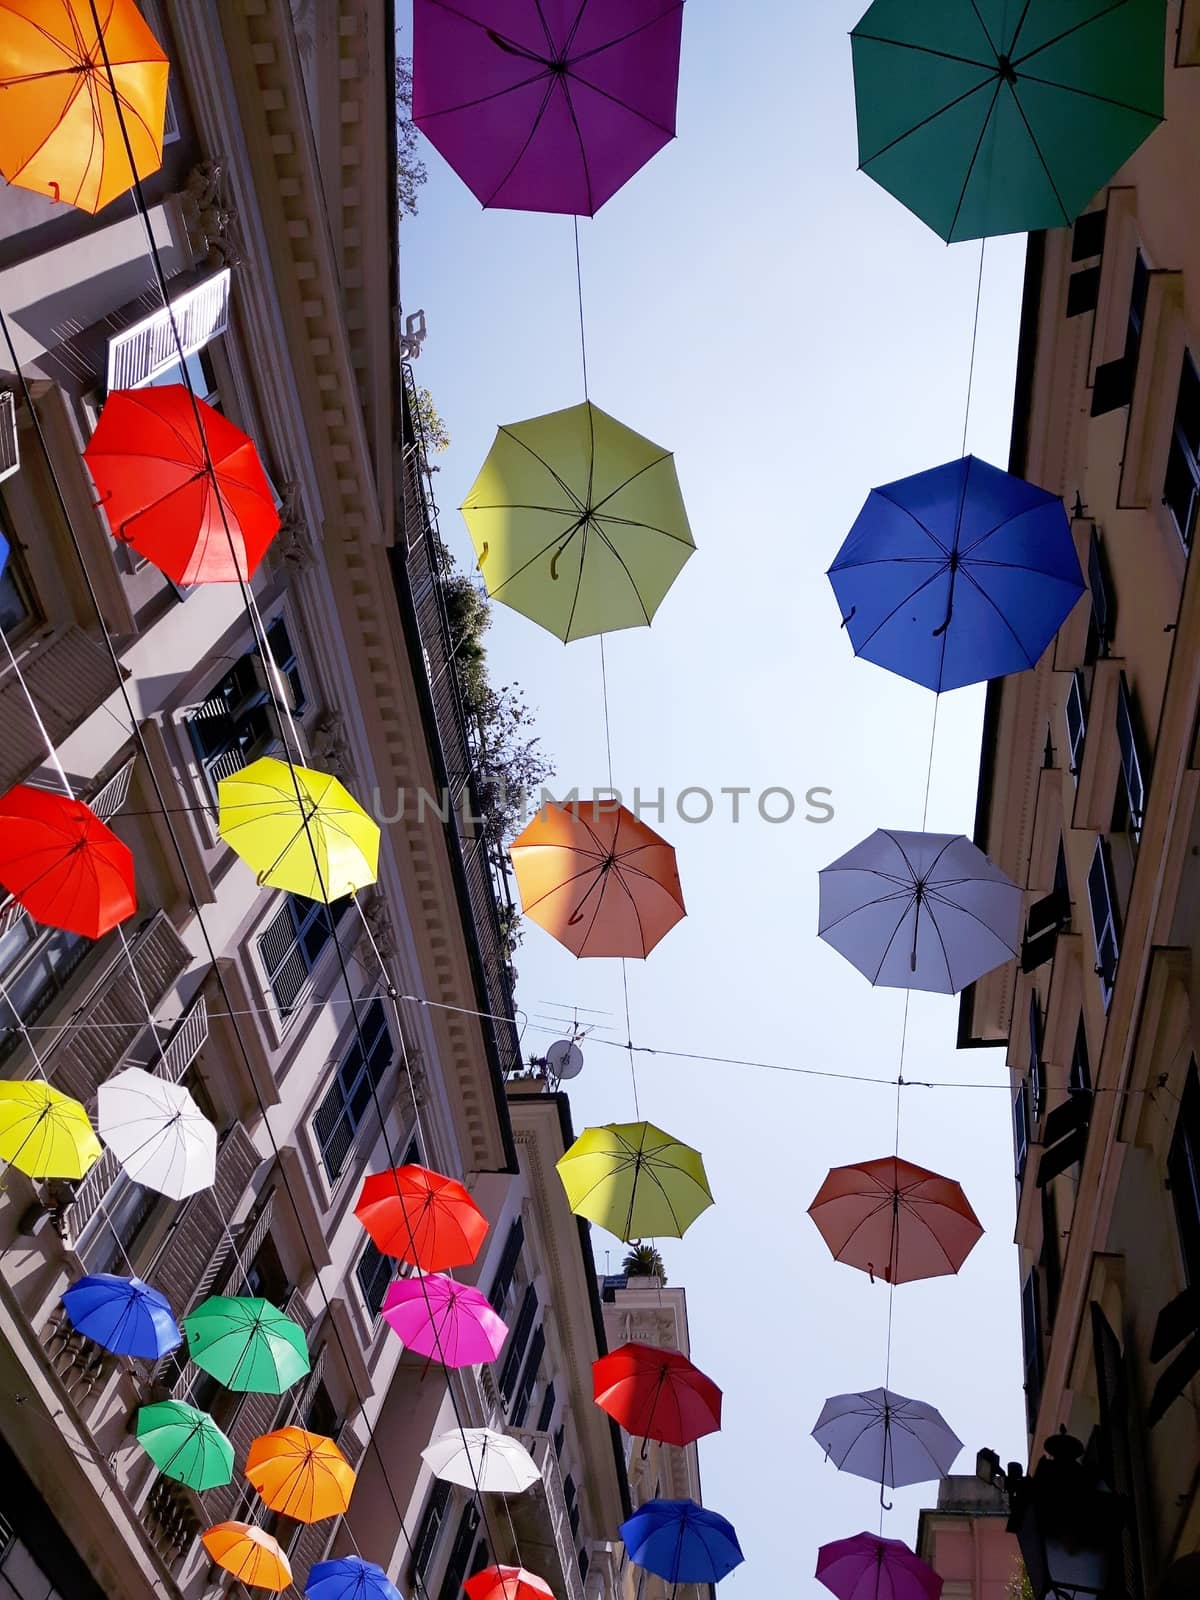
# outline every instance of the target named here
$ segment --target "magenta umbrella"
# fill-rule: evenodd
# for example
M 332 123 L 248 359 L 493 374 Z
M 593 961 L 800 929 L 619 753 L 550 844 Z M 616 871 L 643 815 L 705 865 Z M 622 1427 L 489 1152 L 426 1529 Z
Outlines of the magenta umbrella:
M 440 1273 L 396 1280 L 388 1287 L 381 1313 L 409 1349 L 452 1368 L 484 1364 L 495 1360 L 508 1334 L 507 1326 L 480 1292 Z
M 485 207 L 591 216 L 674 136 L 683 0 L 413 0 L 413 120 Z
M 866 1532 L 820 1547 L 815 1576 L 840 1600 L 940 1600 L 943 1579 L 901 1541 L 882 1538 Z

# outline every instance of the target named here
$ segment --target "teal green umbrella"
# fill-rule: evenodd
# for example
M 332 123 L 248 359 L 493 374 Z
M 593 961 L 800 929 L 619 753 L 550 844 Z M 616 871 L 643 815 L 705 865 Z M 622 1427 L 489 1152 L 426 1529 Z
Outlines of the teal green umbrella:
M 136 1436 L 161 1473 L 198 1492 L 228 1484 L 233 1476 L 234 1450 L 230 1441 L 208 1414 L 180 1401 L 171 1400 L 141 1407 L 137 1412 Z
M 281 1394 L 309 1371 L 310 1363 L 304 1331 L 268 1301 L 259 1298 L 211 1296 L 184 1320 L 190 1358 L 195 1364 L 230 1389 L 258 1393 Z
M 875 0 L 851 34 L 861 168 L 949 242 L 1069 225 L 1163 118 L 1165 0 Z

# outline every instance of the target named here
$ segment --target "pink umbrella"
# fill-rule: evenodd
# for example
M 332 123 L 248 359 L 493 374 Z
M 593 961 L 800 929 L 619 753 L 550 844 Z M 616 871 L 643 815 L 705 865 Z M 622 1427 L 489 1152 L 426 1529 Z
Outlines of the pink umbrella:
M 453 1368 L 478 1365 L 494 1361 L 508 1336 L 508 1327 L 480 1292 L 439 1273 L 395 1280 L 386 1291 L 382 1314 L 410 1350 Z
M 840 1600 L 940 1600 L 943 1579 L 901 1541 L 882 1538 L 866 1532 L 820 1547 L 815 1576 Z

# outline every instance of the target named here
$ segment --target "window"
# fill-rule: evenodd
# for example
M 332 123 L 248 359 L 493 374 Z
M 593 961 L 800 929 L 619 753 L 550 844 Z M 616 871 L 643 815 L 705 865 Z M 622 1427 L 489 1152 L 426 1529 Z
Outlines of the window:
M 1090 531 L 1087 566 L 1087 574 L 1091 605 L 1091 614 L 1085 660 L 1091 663 L 1099 656 L 1106 656 L 1113 637 L 1115 610 L 1104 557 L 1094 523 Z
M 108 343 L 106 389 L 139 387 L 157 381 L 182 381 L 177 371 L 179 347 L 176 342 L 175 330 L 188 362 L 209 342 L 226 331 L 231 278 L 229 269 L 223 269 L 173 296 L 169 312 L 163 306 L 114 333 Z M 204 387 L 193 378 L 196 396 L 204 397 L 213 385 L 206 382 Z
M 1044 1077 L 1041 1056 L 1041 1023 L 1036 994 L 1031 994 L 1029 1004 L 1028 1026 L 1029 1030 L 1029 1053 L 1030 1115 L 1033 1122 L 1037 1121 L 1041 1114 L 1044 1089 Z
M 1030 909 L 1022 942 L 1021 969 L 1023 973 L 1029 974 L 1054 956 L 1059 934 L 1070 926 L 1071 906 L 1064 847 L 1060 836 L 1057 852 L 1053 887 L 1050 894 L 1035 902 Z
M 523 1220 L 518 1217 L 511 1225 L 500 1262 L 489 1293 L 489 1303 L 501 1315 L 511 1288 L 524 1237 Z
M 303 988 L 351 903 L 349 896 L 328 906 L 299 896 L 288 895 L 283 905 L 258 940 L 260 956 L 276 1003 L 285 1018 L 290 1015 Z
M 1046 1287 L 1046 1312 L 1048 1326 L 1053 1327 L 1061 1286 L 1061 1245 L 1058 1226 L 1055 1193 L 1052 1187 L 1046 1186 L 1041 1189 L 1041 1203 L 1043 1238 L 1041 1261 Z
M 1102 254 L 1105 240 L 1107 216 L 1106 208 L 1083 213 L 1076 219 L 1073 230 L 1071 261 L 1076 262 L 1090 260 Z
M 415 1576 L 423 1577 L 429 1567 L 447 1511 L 451 1495 L 451 1484 L 438 1478 L 434 1483 L 412 1547 L 412 1564 Z
M 568 1473 L 563 1480 L 564 1496 L 568 1511 L 568 1516 L 573 1536 L 577 1535 L 580 1518 L 580 1509 L 578 1504 L 576 1487 L 572 1476 Z
M 1168 1159 L 1168 1176 L 1187 1281 L 1189 1285 L 1200 1286 L 1200 1079 L 1194 1059 L 1190 1064 Z
M 1082 753 L 1086 729 L 1086 695 L 1082 673 L 1077 671 L 1072 675 L 1065 706 L 1067 737 L 1068 766 L 1072 776 L 1077 778 L 1082 758 Z
M 126 1258 L 136 1262 L 139 1242 L 149 1220 L 156 1211 L 162 1197 L 155 1191 L 145 1188 L 122 1173 L 103 1199 L 103 1204 L 89 1220 L 78 1241 L 77 1252 L 89 1273 L 127 1273 Z
M 549 1382 L 546 1386 L 542 1399 L 537 1424 L 537 1431 L 546 1433 L 549 1429 L 556 1403 L 556 1394 L 553 1382 Z
M 1130 404 L 1133 394 L 1149 288 L 1149 271 L 1140 250 L 1135 257 L 1131 294 L 1126 326 L 1124 353 L 1116 360 L 1097 367 L 1091 405 L 1091 416 L 1096 417 Z
M 1098 838 L 1096 848 L 1088 876 L 1088 893 L 1096 952 L 1096 970 L 1100 979 L 1103 999 L 1106 1010 L 1110 1003 L 1119 951 L 1116 911 L 1112 887 L 1112 880 L 1106 845 L 1103 838 Z
M 545 1330 L 539 1326 L 531 1342 L 518 1388 L 514 1398 L 511 1413 L 512 1424 L 519 1428 L 524 1426 L 532 1396 L 538 1378 L 546 1344 Z
M 1028 1153 L 1030 1130 L 1028 1092 L 1027 1081 L 1022 1080 L 1013 1106 L 1014 1138 L 1016 1165 L 1016 1177 L 1018 1184 L 1022 1182 Z
M 1036 1269 L 1031 1269 L 1023 1285 L 1021 1301 L 1024 1373 L 1028 1430 L 1032 1434 L 1035 1430 L 1044 1374 L 1041 1307 L 1040 1294 Z
M 1118 695 L 1116 717 L 1124 795 L 1123 811 L 1128 830 L 1135 843 L 1139 841 L 1144 817 L 1145 801 L 1145 766 L 1130 693 L 1125 673 L 1121 672 L 1118 682 Z
M 265 1300 L 279 1309 L 283 1308 L 290 1294 L 291 1284 L 273 1240 L 268 1233 L 263 1239 L 243 1276 L 243 1282 L 236 1292 Z
M 187 721 L 189 735 L 213 798 L 220 781 L 259 757 L 282 749 L 283 742 L 262 659 L 256 646 L 244 654 Z M 267 642 L 294 715 L 301 716 L 306 708 L 307 698 L 290 634 L 284 620 L 278 619 L 267 629 Z
M 528 1284 L 516 1321 L 513 1326 L 505 1361 L 499 1379 L 499 1389 L 505 1401 L 511 1401 L 516 1388 L 520 1365 L 538 1307 L 538 1300 L 535 1285 Z
M 1163 496 L 1185 548 L 1189 549 L 1195 532 L 1200 501 L 1200 377 L 1193 357 L 1185 351 L 1165 478 Z
M 18 1019 L 28 1025 L 41 1015 L 88 953 L 92 941 L 74 933 L 39 927 L 22 912 L 12 919 L 0 934 L 0 978 L 6 992 L 0 999 L 0 1060 L 7 1058 L 19 1045 L 21 1036 Z
M 439 1600 L 457 1600 L 469 1565 L 481 1516 L 472 1500 L 464 1507 L 439 1593 Z
M 313 1120 L 313 1125 L 329 1181 L 336 1182 L 354 1142 L 355 1134 L 367 1115 L 373 1096 L 394 1058 L 395 1051 L 382 1000 L 374 999 L 361 1016 L 353 1039 Z
M 1078 1020 L 1069 1073 L 1069 1088 L 1073 1091 L 1091 1091 L 1092 1080 L 1084 1019 L 1082 1013 Z
M 1082 1163 L 1085 1154 L 1092 1106 L 1092 1093 L 1086 1089 L 1075 1090 L 1046 1117 L 1043 1132 L 1043 1148 L 1038 1167 L 1037 1184 L 1042 1190 L 1056 1177 L 1071 1167 Z
M 578 1551 L 578 1560 L 581 1579 L 586 1580 L 590 1564 L 587 1549 L 581 1548 Z
M 364 1302 L 373 1320 L 379 1316 L 387 1290 L 396 1272 L 396 1262 L 378 1250 L 373 1241 L 369 1241 L 356 1266 L 356 1276 Z
M 561 1424 L 555 1431 L 553 1440 L 556 1457 L 560 1459 L 563 1451 L 565 1440 L 565 1424 Z

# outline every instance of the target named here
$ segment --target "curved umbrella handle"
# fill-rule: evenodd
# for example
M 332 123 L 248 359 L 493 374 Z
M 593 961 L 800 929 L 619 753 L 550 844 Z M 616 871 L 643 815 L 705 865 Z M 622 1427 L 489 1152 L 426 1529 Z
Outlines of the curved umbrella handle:
M 855 603 L 851 608 L 849 613 L 843 617 L 840 623 L 840 628 L 844 629 L 856 614 L 857 607 Z
M 885 1500 L 884 1495 L 884 1486 L 881 1481 L 880 1487 L 879 1502 L 883 1510 L 890 1511 L 893 1507 L 893 1503 Z
M 489 550 L 489 544 L 486 540 L 482 542 L 482 547 L 476 563 L 477 570 L 481 570 L 488 556 Z
M 558 581 L 558 572 L 557 567 L 558 561 L 564 547 L 560 546 L 555 552 L 550 563 L 550 574 L 553 581 Z

